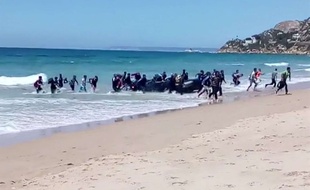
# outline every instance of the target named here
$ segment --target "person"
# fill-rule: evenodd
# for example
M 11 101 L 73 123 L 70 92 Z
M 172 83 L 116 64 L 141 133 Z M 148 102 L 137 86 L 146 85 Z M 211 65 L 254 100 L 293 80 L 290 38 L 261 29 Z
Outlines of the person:
M 58 81 L 58 77 L 54 77 L 54 81 L 55 85 L 59 87 Z
M 204 87 L 203 82 L 204 78 L 206 78 L 205 74 L 203 70 L 200 70 L 199 74 L 198 72 L 195 77 L 197 77 L 197 78 L 201 83 L 201 84 L 198 90 L 198 94 L 202 91 Z
M 86 84 L 87 82 L 87 77 L 85 74 L 82 78 L 81 82 L 80 91 L 81 92 L 87 92 Z
M 271 78 L 271 83 L 265 85 L 265 89 L 266 88 L 270 85 L 274 85 L 273 86 L 274 89 L 276 87 L 277 73 L 278 75 L 277 71 L 277 67 L 272 73 Z
M 248 92 L 251 87 L 252 87 L 252 86 L 254 82 L 254 90 L 256 90 L 257 84 L 258 86 L 256 75 L 257 77 L 256 72 L 257 74 L 257 68 L 254 68 L 252 72 L 249 77 L 250 84 L 247 89 Z
M 123 84 L 123 76 L 122 76 L 115 74 L 114 75 L 114 76 L 112 80 L 112 85 L 113 89 L 115 92 L 119 92 L 122 88 Z
M 183 81 L 185 81 L 189 80 L 188 72 L 186 72 L 185 75 L 183 75 L 182 79 L 183 77 Z
M 167 77 L 167 75 L 165 71 L 162 73 L 162 80 L 165 81 Z
M 236 70 L 236 72 L 232 74 L 233 79 L 233 83 L 236 87 L 237 86 L 240 84 L 240 79 L 243 75 L 239 73 L 239 70 Z
M 51 78 L 48 82 L 49 85 L 50 83 L 50 89 L 52 94 L 56 94 L 55 93 L 57 89 L 57 85 L 58 79 L 56 76 L 55 79 Z
M 262 75 L 262 72 L 260 68 L 259 68 L 257 72 L 256 73 L 256 81 L 257 83 L 261 82 L 260 76 Z
M 126 78 L 125 78 L 124 82 L 126 89 L 126 90 L 131 87 L 132 84 L 131 77 L 130 73 L 128 73 Z
M 39 75 L 38 80 L 36 80 L 34 84 L 34 88 L 35 88 L 37 93 L 39 93 L 43 90 L 42 85 L 43 87 L 43 80 L 41 75 L 40 77 Z
M 70 80 L 69 85 L 72 91 L 75 91 L 75 84 L 79 85 L 79 84 L 76 78 L 76 75 L 73 75 L 73 78 Z
M 134 76 L 135 80 L 135 82 L 139 81 L 141 78 L 141 74 L 138 72 L 133 74 L 130 76 Z
M 144 73 L 142 77 L 137 83 L 137 89 L 143 91 L 143 93 L 144 93 L 146 86 L 147 81 L 146 76 Z
M 176 90 L 176 80 L 175 76 L 177 75 L 171 74 L 170 81 L 169 79 L 169 84 L 168 89 L 169 87 L 169 93 L 173 93 L 171 92 Z
M 284 71 L 281 75 L 281 81 L 279 82 L 277 87 L 279 88 L 276 91 L 276 95 L 281 89 L 285 88 L 285 93 L 288 94 L 287 78 L 288 80 L 288 77 L 290 82 L 291 78 L 291 71 L 290 67 L 287 67 L 286 71 Z
M 127 72 L 125 71 L 121 78 L 123 85 L 125 83 L 126 75 L 127 77 Z
M 198 98 L 204 93 L 206 92 L 207 95 L 211 93 L 211 73 L 209 72 L 207 72 L 205 77 L 202 82 L 203 88 L 203 89 L 199 91 Z
M 222 96 L 223 92 L 222 94 L 222 86 L 223 82 L 226 83 L 225 78 L 224 70 L 221 70 L 219 75 L 220 79 L 219 92 L 219 96 Z
M 62 75 L 63 74 L 59 74 L 58 84 L 59 88 L 63 88 L 64 81 Z
M 89 82 L 90 83 L 93 90 L 93 92 L 95 92 L 97 87 L 98 77 L 99 76 L 95 76 L 95 77 L 90 79 Z
M 219 92 L 221 79 L 220 77 L 220 73 L 217 71 L 216 71 L 211 79 L 211 84 L 212 92 L 209 94 L 209 98 L 213 97 L 211 96 L 213 95 L 216 101 L 218 99 L 218 95 L 216 94 Z
M 187 81 L 188 79 L 188 71 L 187 73 L 185 69 L 184 68 L 181 76 L 183 80 L 183 81 Z
M 175 78 L 175 82 L 176 90 L 182 95 L 183 95 L 183 91 L 184 77 L 183 77 L 179 75 L 178 74 Z
M 197 80 L 203 81 L 204 77 L 204 71 L 202 70 L 200 70 L 200 72 L 196 74 L 196 77 L 199 79 Z

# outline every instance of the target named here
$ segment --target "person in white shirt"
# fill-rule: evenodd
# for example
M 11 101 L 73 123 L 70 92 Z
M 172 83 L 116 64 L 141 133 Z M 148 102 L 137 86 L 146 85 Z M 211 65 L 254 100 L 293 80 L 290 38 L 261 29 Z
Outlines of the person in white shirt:
M 248 92 L 251 87 L 252 87 L 252 86 L 254 82 L 254 89 L 255 91 L 258 84 L 256 81 L 257 81 L 256 75 L 257 71 L 257 68 L 254 68 L 250 76 L 249 77 L 250 84 L 247 89 Z
M 85 74 L 82 79 L 80 88 L 80 92 L 87 92 L 86 85 L 87 81 L 87 77 Z

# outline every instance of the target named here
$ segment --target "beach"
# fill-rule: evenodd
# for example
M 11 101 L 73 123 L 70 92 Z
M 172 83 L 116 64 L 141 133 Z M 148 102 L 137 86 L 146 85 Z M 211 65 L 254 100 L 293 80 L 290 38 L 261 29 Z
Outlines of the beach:
M 299 90 L 290 95 L 271 95 L 241 100 L 225 104 L 206 105 L 138 119 L 119 122 L 89 130 L 69 133 L 62 133 L 40 139 L 0 148 L 0 189 L 64 189 L 68 190 L 87 189 L 198 189 L 310 189 L 310 183 L 310 127 L 310 109 L 309 90 Z

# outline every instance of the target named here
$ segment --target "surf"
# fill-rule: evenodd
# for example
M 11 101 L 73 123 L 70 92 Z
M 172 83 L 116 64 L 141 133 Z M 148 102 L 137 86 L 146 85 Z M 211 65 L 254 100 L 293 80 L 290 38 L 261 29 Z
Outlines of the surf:
M 40 73 L 36 74 L 27 76 L 17 77 L 4 76 L 0 76 L 0 85 L 7 86 L 27 85 L 33 84 L 38 78 L 40 76 L 42 76 L 43 82 L 46 82 L 47 80 L 47 75 L 43 73 Z
M 274 67 L 284 67 L 289 65 L 289 63 L 285 62 L 281 62 L 277 63 L 264 63 L 265 66 Z

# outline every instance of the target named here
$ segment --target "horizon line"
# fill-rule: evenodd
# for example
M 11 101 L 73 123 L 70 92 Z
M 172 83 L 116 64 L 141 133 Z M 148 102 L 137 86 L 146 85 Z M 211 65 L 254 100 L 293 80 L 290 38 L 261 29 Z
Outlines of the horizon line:
M 77 48 L 67 47 L 69 48 L 61 47 L 31 47 L 13 46 L 0 46 L 0 49 L 38 49 L 45 50 L 71 50 L 90 51 L 147 51 L 166 52 L 172 52 L 174 51 L 169 51 L 169 49 L 171 50 L 175 49 L 179 50 L 183 50 L 182 52 L 190 49 L 195 50 L 197 50 L 202 49 L 207 50 L 207 49 L 216 51 L 220 48 L 200 47 L 194 47 L 190 48 L 186 47 L 166 47 L 146 46 L 114 46 L 102 48 Z

